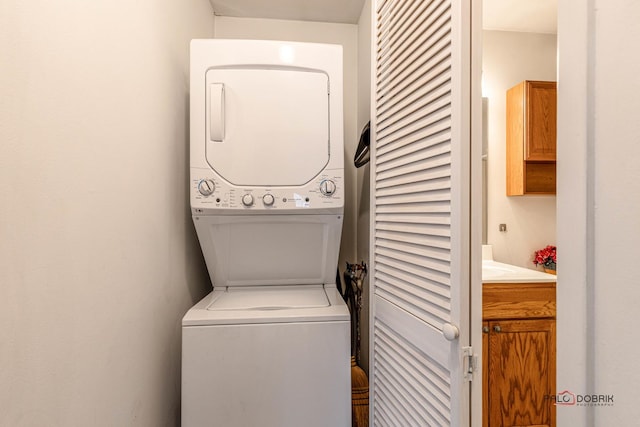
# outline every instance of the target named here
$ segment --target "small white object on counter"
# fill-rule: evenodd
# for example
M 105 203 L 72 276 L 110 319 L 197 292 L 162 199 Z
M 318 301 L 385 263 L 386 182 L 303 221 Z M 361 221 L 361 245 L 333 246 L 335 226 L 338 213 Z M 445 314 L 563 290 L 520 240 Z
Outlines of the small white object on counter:
M 482 245 L 482 260 L 489 260 L 493 261 L 493 256 L 492 245 Z
M 556 282 L 557 276 L 534 270 L 494 261 L 492 255 L 492 250 L 490 245 L 483 245 L 482 278 L 482 283 L 539 283 Z

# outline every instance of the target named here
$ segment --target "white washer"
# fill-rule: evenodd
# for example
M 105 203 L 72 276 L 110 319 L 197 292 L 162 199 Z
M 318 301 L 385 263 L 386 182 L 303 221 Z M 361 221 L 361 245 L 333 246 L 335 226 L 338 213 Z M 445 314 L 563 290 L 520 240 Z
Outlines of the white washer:
M 342 51 L 341 46 L 267 41 L 220 40 L 193 40 L 191 46 L 191 208 L 196 229 L 214 289 L 183 317 L 182 426 L 342 427 L 351 425 L 349 313 L 335 285 L 344 203 L 342 100 Z

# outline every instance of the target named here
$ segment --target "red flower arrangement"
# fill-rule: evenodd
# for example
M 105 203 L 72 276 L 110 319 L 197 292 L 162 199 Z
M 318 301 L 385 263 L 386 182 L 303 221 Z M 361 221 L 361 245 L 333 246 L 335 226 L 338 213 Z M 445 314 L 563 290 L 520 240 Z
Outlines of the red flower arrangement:
M 549 245 L 544 248 L 536 251 L 535 250 L 533 263 L 536 265 L 543 265 L 547 269 L 552 270 L 556 270 L 556 264 L 557 260 L 556 253 L 556 246 Z

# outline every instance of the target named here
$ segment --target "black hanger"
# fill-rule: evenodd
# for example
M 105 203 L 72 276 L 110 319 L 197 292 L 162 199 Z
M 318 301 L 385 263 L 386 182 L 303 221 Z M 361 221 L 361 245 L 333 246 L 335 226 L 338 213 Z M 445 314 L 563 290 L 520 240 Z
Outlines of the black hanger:
M 370 158 L 369 151 L 370 153 L 370 120 L 364 127 L 361 133 L 360 139 L 354 156 L 354 163 L 357 169 L 365 165 L 369 162 Z

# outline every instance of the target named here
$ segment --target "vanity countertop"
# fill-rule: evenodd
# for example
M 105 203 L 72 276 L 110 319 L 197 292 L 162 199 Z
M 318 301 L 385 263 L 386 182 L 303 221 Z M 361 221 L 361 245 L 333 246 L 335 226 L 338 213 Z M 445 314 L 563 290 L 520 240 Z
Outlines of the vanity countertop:
M 543 283 L 556 282 L 557 276 L 538 271 L 485 259 L 482 262 L 482 283 Z

